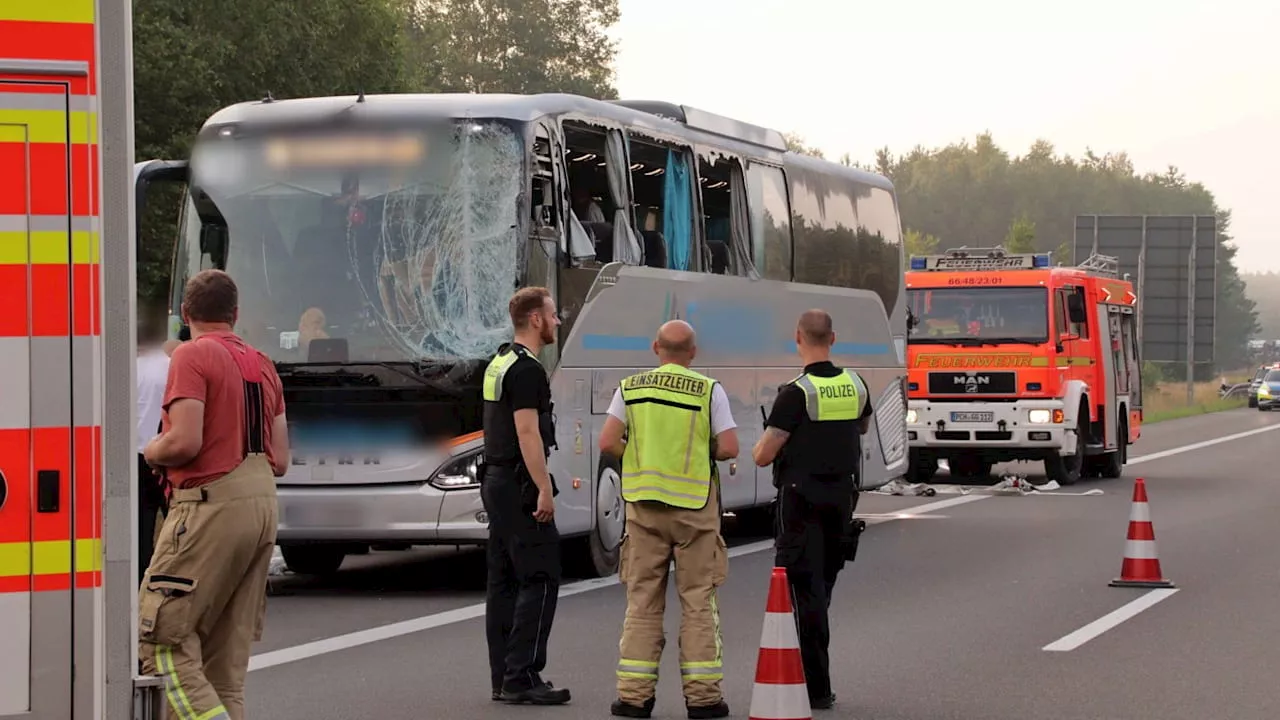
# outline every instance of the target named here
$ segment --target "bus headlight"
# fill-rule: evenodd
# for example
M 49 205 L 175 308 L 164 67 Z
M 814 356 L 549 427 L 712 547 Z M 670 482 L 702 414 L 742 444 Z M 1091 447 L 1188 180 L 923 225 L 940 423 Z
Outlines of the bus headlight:
M 1028 421 L 1033 424 L 1046 424 L 1051 422 L 1052 414 L 1050 410 L 1044 409 L 1033 409 L 1028 412 Z
M 908 409 L 906 413 L 906 423 L 910 425 L 916 424 L 918 420 L 918 416 L 916 410 L 912 409 Z
M 454 457 L 447 462 L 434 474 L 429 482 L 433 486 L 442 490 L 453 490 L 473 488 L 479 487 L 478 466 L 482 457 L 482 452 L 478 450 L 471 453 Z

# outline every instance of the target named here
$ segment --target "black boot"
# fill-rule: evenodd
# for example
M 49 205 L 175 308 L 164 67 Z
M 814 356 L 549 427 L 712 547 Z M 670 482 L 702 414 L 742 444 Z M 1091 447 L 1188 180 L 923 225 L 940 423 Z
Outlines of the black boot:
M 502 691 L 500 700 L 513 704 L 558 705 L 568 703 L 571 698 L 570 690 L 562 688 L 556 688 L 548 681 L 527 690 L 511 692 L 506 690 Z
M 702 706 L 687 706 L 687 717 L 691 720 L 699 720 L 715 718 L 722 718 L 726 717 L 730 714 L 730 710 L 726 702 L 723 699 L 714 704 Z
M 835 693 L 828 693 L 824 696 L 810 699 L 810 704 L 812 709 L 830 709 L 834 706 L 836 699 Z
M 620 717 L 635 718 L 650 718 L 655 704 L 655 697 L 650 697 L 640 706 L 627 703 L 619 699 L 614 701 L 611 706 L 611 715 Z

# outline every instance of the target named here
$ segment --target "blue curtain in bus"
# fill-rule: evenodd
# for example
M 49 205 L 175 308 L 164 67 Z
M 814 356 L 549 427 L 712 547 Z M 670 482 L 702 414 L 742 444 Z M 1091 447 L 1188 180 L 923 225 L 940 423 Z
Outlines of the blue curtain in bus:
M 692 206 L 690 188 L 689 172 L 683 153 L 669 149 L 665 171 L 663 229 L 668 250 L 668 269 L 688 270 L 690 263 L 691 229 Z

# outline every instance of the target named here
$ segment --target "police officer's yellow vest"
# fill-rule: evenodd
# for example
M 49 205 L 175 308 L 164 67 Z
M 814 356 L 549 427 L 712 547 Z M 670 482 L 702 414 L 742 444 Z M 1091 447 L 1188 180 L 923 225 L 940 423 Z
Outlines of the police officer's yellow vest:
M 791 382 L 805 393 L 807 415 L 810 421 L 817 422 L 826 421 L 857 420 L 862 413 L 865 399 L 865 383 L 851 371 L 846 369 L 834 377 L 821 377 L 809 374 L 802 374 Z
M 492 359 L 486 368 L 483 381 L 483 400 L 491 402 L 498 402 L 502 399 L 503 383 L 506 373 L 521 356 L 533 357 L 521 347 L 510 345 Z
M 675 364 L 666 364 L 656 369 L 627 377 L 621 384 L 621 393 L 626 406 L 628 439 L 622 460 L 622 495 L 627 502 L 651 500 L 686 509 L 703 508 L 709 499 L 713 473 L 710 445 L 711 437 L 711 399 L 715 380 Z

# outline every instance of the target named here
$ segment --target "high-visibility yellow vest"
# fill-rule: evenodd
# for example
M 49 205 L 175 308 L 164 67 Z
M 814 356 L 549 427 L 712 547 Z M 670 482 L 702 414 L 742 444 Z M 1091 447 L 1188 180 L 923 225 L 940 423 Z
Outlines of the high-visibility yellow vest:
M 686 509 L 703 508 L 709 499 L 714 467 L 711 456 L 711 399 L 715 380 L 675 364 L 666 364 L 656 369 L 630 376 L 622 381 L 620 388 L 626 406 L 628 439 L 622 460 L 622 492 L 624 500 L 631 502 L 651 500 Z
M 822 377 L 810 374 L 802 374 L 792 381 L 805 394 L 807 415 L 810 421 L 817 422 L 827 421 L 856 420 L 860 417 L 864 406 L 864 397 L 865 384 L 851 371 L 846 369 L 835 377 Z
M 486 368 L 483 381 L 483 400 L 490 402 L 498 402 L 502 399 L 503 383 L 506 373 L 521 356 L 530 356 L 522 346 L 508 345 L 492 359 Z

